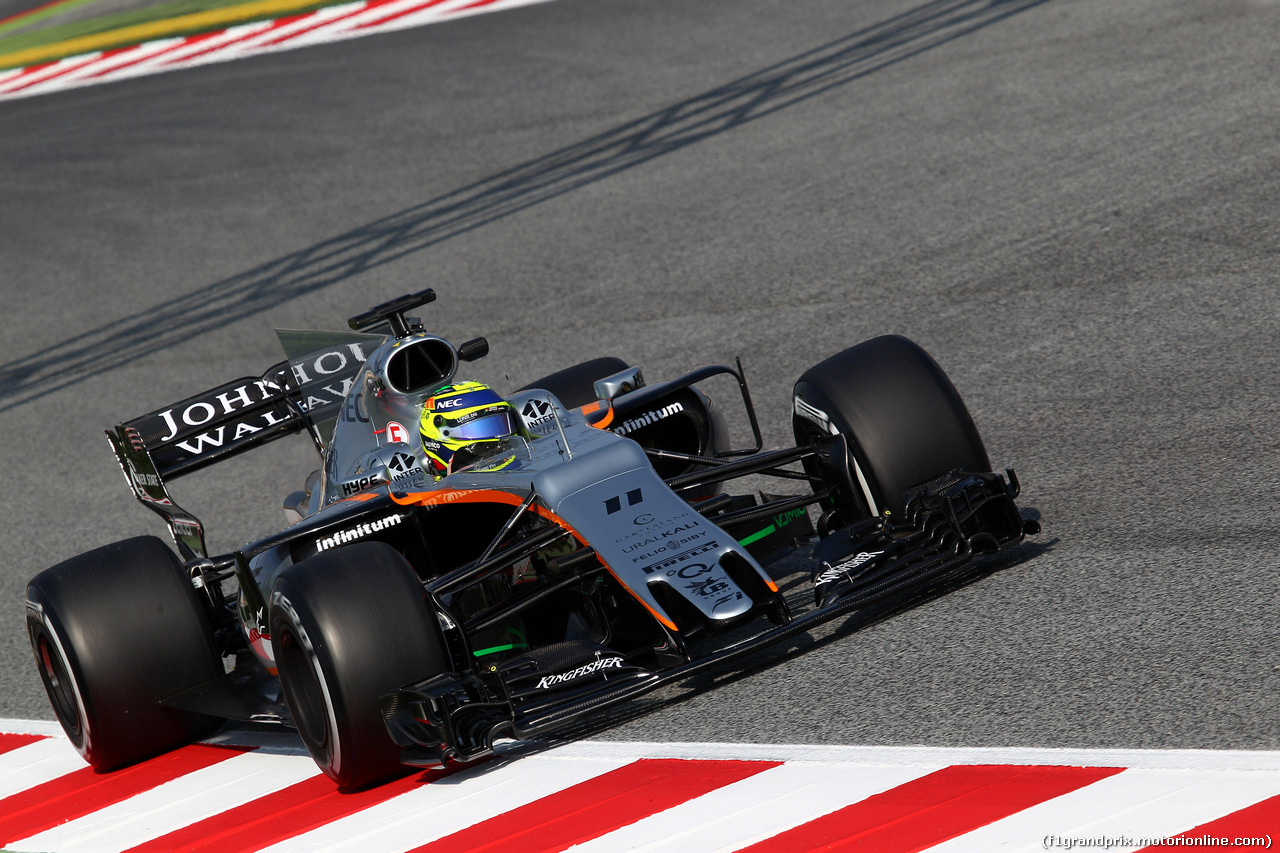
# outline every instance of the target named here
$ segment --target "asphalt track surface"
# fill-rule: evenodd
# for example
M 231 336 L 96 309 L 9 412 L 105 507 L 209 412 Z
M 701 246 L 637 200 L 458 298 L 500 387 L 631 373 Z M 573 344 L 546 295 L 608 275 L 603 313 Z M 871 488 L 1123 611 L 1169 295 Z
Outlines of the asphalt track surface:
M 39 8 L 45 4 L 39 0 L 0 0 L 0 21 L 22 13 L 26 13 Z
M 742 355 L 770 445 L 789 440 L 789 387 L 809 364 L 869 336 L 901 332 L 926 346 L 961 388 L 996 464 L 1016 467 L 1045 532 L 975 583 L 869 626 L 855 626 L 702 692 L 669 691 L 591 734 L 614 739 L 972 746 L 1280 748 L 1280 657 L 1277 653 L 1277 356 L 1280 176 L 1278 2 L 1239 0 L 777 1 L 563 0 L 414 30 L 0 104 L 0 460 L 1 718 L 52 719 L 35 674 L 21 619 L 25 580 L 43 567 L 113 539 L 164 530 L 127 492 L 101 433 L 106 426 L 278 361 L 272 328 L 341 328 L 347 315 L 424 285 L 441 293 L 424 318 L 457 342 L 484 333 L 493 345 L 475 376 L 509 390 L 566 364 L 609 353 L 641 363 L 650 379 Z M 174 497 L 205 521 L 220 552 L 284 523 L 278 504 L 315 464 L 302 438 L 175 483 Z

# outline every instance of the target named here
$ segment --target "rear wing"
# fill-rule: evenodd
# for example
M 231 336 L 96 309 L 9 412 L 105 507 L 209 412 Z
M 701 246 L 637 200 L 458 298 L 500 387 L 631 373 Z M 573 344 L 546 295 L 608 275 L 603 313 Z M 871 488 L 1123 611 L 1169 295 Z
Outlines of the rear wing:
M 311 423 L 295 394 L 290 394 L 288 363 L 274 366 L 260 377 L 241 378 L 118 425 L 117 430 L 133 444 L 141 443 L 147 450 L 160 476 L 165 479 L 179 477 L 283 436 L 293 434 L 307 428 Z
M 164 519 L 184 559 L 207 558 L 202 523 L 173 502 L 165 483 L 288 435 L 308 431 L 318 452 L 322 453 L 351 387 L 369 354 L 385 339 L 382 335 L 277 331 L 290 359 L 272 366 L 260 376 L 237 379 L 115 426 L 106 434 L 135 498 Z

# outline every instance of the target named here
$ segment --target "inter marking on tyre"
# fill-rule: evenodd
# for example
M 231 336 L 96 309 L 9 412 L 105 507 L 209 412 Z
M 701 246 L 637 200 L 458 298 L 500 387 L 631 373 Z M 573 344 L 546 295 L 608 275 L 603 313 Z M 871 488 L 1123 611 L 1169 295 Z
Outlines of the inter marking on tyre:
M 1040 850 L 1044 837 L 1273 837 L 1280 817 L 1280 752 L 1004 750 L 581 742 L 547 750 L 533 744 L 510 746 L 498 759 L 448 772 L 417 773 L 355 794 L 339 794 L 290 734 L 228 730 L 206 743 L 189 746 L 111 774 L 94 774 L 50 724 L 0 720 L 0 847 L 14 851 L 126 850 L 139 851 L 358 849 L 373 852 L 476 850 L 673 851 L 929 850 L 950 853 Z
M 135 45 L 89 52 L 75 56 L 0 72 L 0 100 L 27 97 L 66 89 L 247 57 L 259 54 L 431 24 L 454 18 L 545 2 L 549 0 L 363 0 L 353 3 L 326 7 L 313 12 L 236 26 L 192 36 L 161 38 Z

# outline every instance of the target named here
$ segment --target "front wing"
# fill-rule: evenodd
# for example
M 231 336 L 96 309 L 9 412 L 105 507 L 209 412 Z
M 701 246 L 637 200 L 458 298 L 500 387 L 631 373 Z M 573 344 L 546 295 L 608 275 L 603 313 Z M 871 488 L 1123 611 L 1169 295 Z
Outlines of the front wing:
M 695 655 L 683 654 L 668 668 L 652 671 L 629 663 L 612 650 L 590 643 L 566 643 L 509 661 L 494 673 L 445 673 L 388 694 L 381 702 L 386 725 L 408 765 L 435 766 L 451 760 L 468 761 L 489 753 L 500 738 L 527 738 L 556 730 L 592 713 L 708 670 L 729 665 L 774 644 L 846 615 L 886 613 L 974 573 L 976 556 L 1000 551 L 1039 531 L 1038 522 L 1023 520 L 1014 502 L 1020 487 L 1011 469 L 1006 475 L 955 472 L 909 491 L 903 520 L 870 519 L 831 534 L 815 547 L 812 581 L 816 608 L 797 618 L 781 613 L 781 624 Z M 730 532 L 803 502 L 820 502 L 825 496 L 821 490 L 811 497 L 785 499 L 762 507 L 710 514 L 716 500 L 697 507 Z M 798 448 L 731 463 L 744 469 L 772 470 L 815 449 Z M 573 553 L 557 568 L 568 584 L 599 568 L 586 550 Z

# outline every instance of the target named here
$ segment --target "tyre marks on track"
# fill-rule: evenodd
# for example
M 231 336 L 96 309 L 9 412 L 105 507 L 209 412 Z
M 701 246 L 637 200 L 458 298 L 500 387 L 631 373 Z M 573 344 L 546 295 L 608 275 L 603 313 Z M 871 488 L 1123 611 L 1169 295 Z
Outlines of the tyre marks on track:
M 372 853 L 471 851 L 697 851 L 803 851 L 810 850 L 941 851 L 1040 850 L 1054 839 L 1110 839 L 1110 850 L 1143 850 L 1141 838 L 1271 838 L 1280 826 L 1280 753 L 937 749 L 582 742 L 558 747 L 514 745 L 492 760 L 468 767 L 417 773 L 359 793 L 339 794 L 289 734 L 233 731 L 110 774 L 93 774 L 65 739 L 43 725 L 0 720 L 0 846 L 9 851 L 284 851 L 358 849 Z

